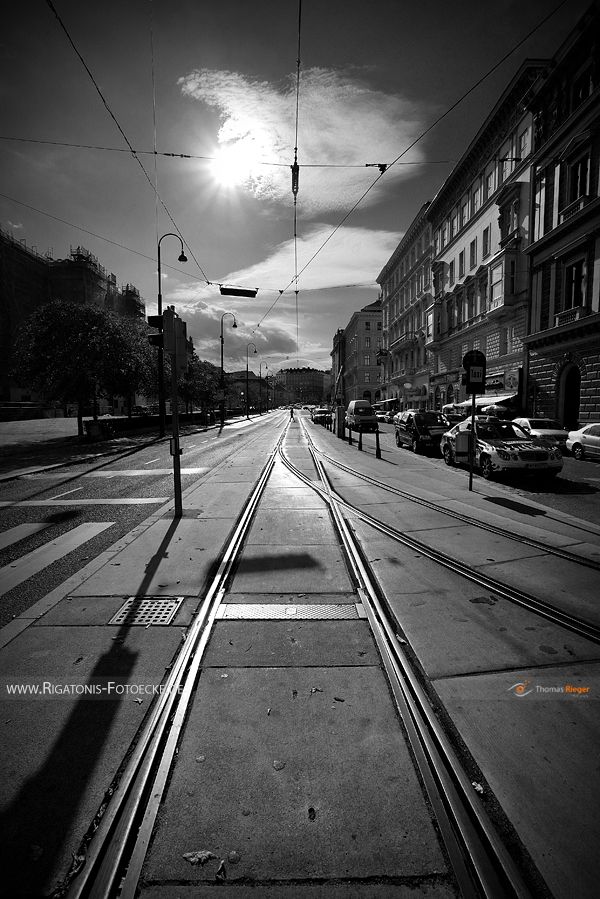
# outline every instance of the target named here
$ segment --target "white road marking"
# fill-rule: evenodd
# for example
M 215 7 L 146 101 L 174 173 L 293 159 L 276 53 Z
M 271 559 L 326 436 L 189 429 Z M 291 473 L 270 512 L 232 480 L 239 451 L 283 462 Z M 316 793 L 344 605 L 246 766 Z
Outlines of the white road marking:
M 159 504 L 166 502 L 171 498 L 167 497 L 151 497 L 147 498 L 127 498 L 105 499 L 87 499 L 83 498 L 77 499 L 47 500 L 33 500 L 14 502 L 4 501 L 0 502 L 0 507 L 23 507 L 46 506 L 77 505 L 102 505 L 106 504 L 113 505 Z
M 93 522 L 77 526 L 59 537 L 23 556 L 16 561 L 0 569 L 0 595 L 4 594 L 94 537 L 115 523 L 113 522 Z
M 0 549 L 3 549 L 10 545 L 19 541 L 50 526 L 50 523 L 25 523 L 12 528 L 0 535 Z
M 156 457 L 156 458 L 145 463 L 143 464 L 148 465 L 160 460 L 158 459 L 161 457 Z
M 109 479 L 121 476 L 129 477 L 161 475 L 161 476 L 173 474 L 173 467 L 168 468 L 146 469 L 139 469 L 107 470 L 79 473 L 70 476 L 89 478 L 104 478 Z M 67 476 L 53 473 L 45 474 L 41 473 L 36 475 L 27 475 L 23 476 L 24 479 L 33 480 L 50 480 L 63 479 Z M 181 474 L 202 474 L 211 470 L 207 467 L 181 467 Z
M 56 495 L 50 499 L 56 500 L 60 497 L 65 496 L 71 493 L 79 491 L 83 489 L 82 487 L 77 487 L 79 488 L 74 488 L 70 490 L 60 494 Z

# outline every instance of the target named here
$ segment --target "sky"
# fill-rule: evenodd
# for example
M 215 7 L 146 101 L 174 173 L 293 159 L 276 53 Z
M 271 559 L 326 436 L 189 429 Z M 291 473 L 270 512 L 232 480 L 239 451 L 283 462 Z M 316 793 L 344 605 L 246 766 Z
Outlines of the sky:
M 523 60 L 553 56 L 590 3 L 577 0 L 418 0 L 382 0 L 375 4 L 342 0 L 174 0 L 19 0 L 4 11 L 0 45 L 0 227 L 28 245 L 59 260 L 81 245 L 121 284 L 135 284 L 145 301 L 147 314 L 156 314 L 158 286 L 157 246 L 160 239 L 163 304 L 173 305 L 186 323 L 199 357 L 219 365 L 222 322 L 226 371 L 249 367 L 258 374 L 298 365 L 330 369 L 333 334 L 347 325 L 354 311 L 378 299 L 377 277 L 422 205 L 436 194 Z M 222 297 L 220 284 L 259 289 L 256 298 Z M 299 175 L 295 207 L 291 172 L 296 146 Z M 188 262 L 179 264 L 180 240 L 169 233 L 182 235 Z

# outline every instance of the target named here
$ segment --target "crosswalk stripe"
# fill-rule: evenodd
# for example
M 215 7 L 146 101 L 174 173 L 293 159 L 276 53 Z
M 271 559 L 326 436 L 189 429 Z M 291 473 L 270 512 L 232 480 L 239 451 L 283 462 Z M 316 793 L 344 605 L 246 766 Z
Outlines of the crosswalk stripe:
M 17 502 L 4 501 L 0 502 L 0 507 L 15 507 L 53 506 L 76 505 L 127 505 L 150 504 L 161 504 L 168 501 L 170 497 L 143 497 L 141 498 L 88 499 L 78 499 L 38 500 L 16 501 Z
M 11 528 L 0 535 L 0 549 L 3 549 L 21 540 L 50 526 L 49 523 L 25 523 Z
M 5 594 L 52 563 L 63 557 L 114 524 L 114 522 L 92 522 L 77 526 L 59 537 L 23 556 L 14 562 L 0 569 L 0 595 Z

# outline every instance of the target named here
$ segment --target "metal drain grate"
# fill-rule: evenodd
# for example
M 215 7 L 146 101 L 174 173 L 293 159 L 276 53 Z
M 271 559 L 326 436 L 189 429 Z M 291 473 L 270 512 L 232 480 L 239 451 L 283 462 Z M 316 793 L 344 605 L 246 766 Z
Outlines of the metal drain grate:
M 170 624 L 183 601 L 183 597 L 159 598 L 144 598 L 130 597 L 110 620 L 108 625 L 139 625 L 143 626 L 154 625 L 162 626 Z
M 219 609 L 216 617 L 226 619 L 277 619 L 281 620 L 320 619 L 356 619 L 363 616 L 359 613 L 358 604 L 330 604 L 326 605 L 312 604 L 300 604 L 295 606 L 276 604 L 247 604 L 223 603 Z

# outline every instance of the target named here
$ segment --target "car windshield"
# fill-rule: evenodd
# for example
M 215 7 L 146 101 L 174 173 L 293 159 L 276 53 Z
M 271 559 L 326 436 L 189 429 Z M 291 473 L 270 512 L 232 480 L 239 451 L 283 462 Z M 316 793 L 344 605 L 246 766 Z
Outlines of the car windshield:
M 552 430 L 563 430 L 559 422 L 555 420 L 549 419 L 530 419 L 529 424 L 530 428 Z
M 429 426 L 433 426 L 438 425 L 443 426 L 447 425 L 447 419 L 441 413 L 431 412 L 418 413 L 415 417 L 415 421 L 419 424 Z
M 375 415 L 373 408 L 369 406 L 366 407 L 359 407 L 355 408 L 355 415 Z
M 498 422 L 476 423 L 476 429 L 478 436 L 489 439 L 509 439 L 522 438 L 526 436 L 524 432 L 518 425 L 508 422 L 496 421 Z

